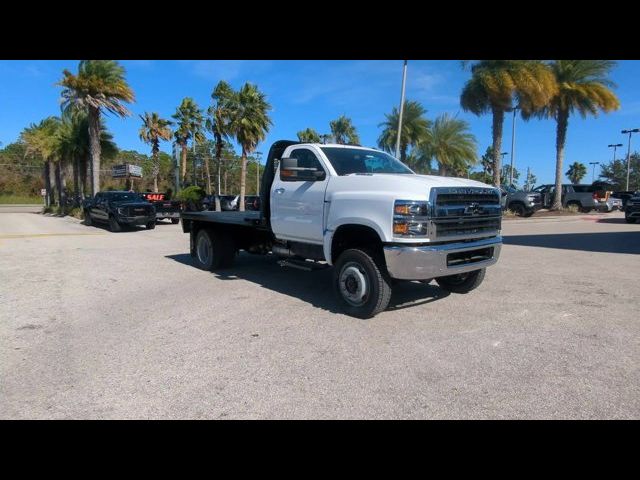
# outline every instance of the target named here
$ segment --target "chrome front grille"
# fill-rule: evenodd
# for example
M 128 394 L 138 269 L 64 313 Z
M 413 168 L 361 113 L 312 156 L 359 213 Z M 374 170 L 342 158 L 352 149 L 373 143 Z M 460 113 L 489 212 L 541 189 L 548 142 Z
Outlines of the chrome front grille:
M 490 237 L 500 234 L 502 214 L 500 191 L 496 189 L 479 187 L 449 187 L 445 188 L 437 187 L 431 190 L 430 203 L 432 210 L 431 218 L 432 224 L 431 237 L 434 242 L 477 238 Z

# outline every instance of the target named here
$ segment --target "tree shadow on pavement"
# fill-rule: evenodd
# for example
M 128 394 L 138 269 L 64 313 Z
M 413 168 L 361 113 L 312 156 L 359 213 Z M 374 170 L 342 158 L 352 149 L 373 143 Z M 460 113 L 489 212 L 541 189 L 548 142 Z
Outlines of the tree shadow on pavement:
M 625 232 L 572 233 L 564 234 L 522 235 L 508 235 L 503 237 L 503 243 L 507 245 L 513 245 L 548 248 L 574 250 L 592 252 L 633 254 L 640 254 L 640 229 L 636 232 L 631 231 Z
M 217 271 L 212 274 L 218 279 L 228 281 L 240 279 L 245 280 L 272 291 L 300 299 L 317 307 L 336 313 L 344 313 L 331 287 L 332 268 L 309 272 L 281 266 L 276 263 L 277 259 L 271 255 L 267 256 L 250 255 L 243 252 L 237 258 L 232 268 Z M 428 303 L 447 297 L 449 293 L 434 285 L 427 285 L 416 282 L 401 282 L 394 286 L 392 297 L 388 310 L 398 310 Z M 194 259 L 188 254 L 166 255 L 166 257 L 177 262 L 197 268 Z

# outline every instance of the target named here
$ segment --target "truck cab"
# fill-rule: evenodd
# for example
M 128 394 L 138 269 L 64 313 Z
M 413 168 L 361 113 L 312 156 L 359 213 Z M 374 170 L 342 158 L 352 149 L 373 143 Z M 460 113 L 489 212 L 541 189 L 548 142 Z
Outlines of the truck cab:
M 333 267 L 333 287 L 346 312 L 357 317 L 368 318 L 385 309 L 389 301 L 393 284 L 399 281 L 436 281 L 441 287 L 453 292 L 466 293 L 477 287 L 484 277 L 485 268 L 497 262 L 501 246 L 501 216 L 500 189 L 472 180 L 417 174 L 392 156 L 379 150 L 350 145 L 320 144 L 280 141 L 272 146 L 266 165 L 259 212 L 183 212 L 183 229 L 191 234 L 191 252 L 201 267 L 208 270 L 230 266 L 238 249 L 275 255 L 291 266 L 313 269 L 318 266 Z

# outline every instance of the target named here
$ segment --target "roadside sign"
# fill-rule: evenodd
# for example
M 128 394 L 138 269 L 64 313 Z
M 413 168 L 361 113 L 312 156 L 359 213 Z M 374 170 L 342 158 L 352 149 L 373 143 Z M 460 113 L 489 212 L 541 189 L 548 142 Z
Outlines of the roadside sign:
M 125 164 L 121 165 L 116 165 L 112 167 L 112 177 L 115 178 L 123 178 L 127 176 L 127 166 L 128 165 Z
M 41 197 L 42 195 L 43 197 L 46 196 L 47 193 L 46 188 L 45 190 L 44 188 L 40 190 Z
M 127 164 L 128 170 L 129 175 L 132 176 L 138 177 L 142 177 L 142 167 L 138 165 Z
M 138 165 L 128 164 L 122 164 L 120 165 L 114 165 L 112 168 L 112 177 L 115 178 L 142 177 L 142 167 Z

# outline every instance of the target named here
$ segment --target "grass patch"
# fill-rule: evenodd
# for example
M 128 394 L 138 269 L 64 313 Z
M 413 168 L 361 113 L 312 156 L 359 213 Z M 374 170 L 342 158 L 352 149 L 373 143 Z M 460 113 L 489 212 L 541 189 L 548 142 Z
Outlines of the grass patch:
M 504 211 L 503 209 L 502 216 L 505 217 L 516 217 L 516 213 L 513 211 L 509 209 L 505 209 Z
M 43 204 L 42 197 L 33 196 L 15 195 L 4 195 L 0 194 L 0 204 Z
M 563 210 L 567 212 L 575 214 L 580 213 L 580 209 L 577 205 L 571 204 L 573 205 L 569 205 L 564 209 Z
M 84 213 L 82 208 L 78 207 L 75 208 L 71 207 L 63 207 L 56 206 L 43 209 L 43 213 L 52 213 L 59 216 L 71 216 L 80 220 L 84 219 Z

